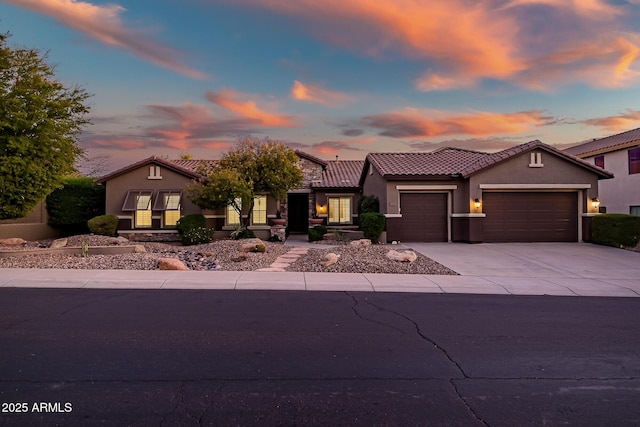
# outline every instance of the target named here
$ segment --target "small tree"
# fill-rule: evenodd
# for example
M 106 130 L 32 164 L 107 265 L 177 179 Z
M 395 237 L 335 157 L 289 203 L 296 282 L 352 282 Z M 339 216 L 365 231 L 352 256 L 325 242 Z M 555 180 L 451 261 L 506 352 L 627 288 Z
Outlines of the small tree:
M 285 198 L 288 191 L 299 186 L 302 182 L 304 176 L 297 163 L 298 159 L 294 151 L 281 142 L 273 141 L 267 138 L 260 140 L 248 136 L 239 141 L 237 149 L 226 153 L 218 163 L 205 172 L 207 176 L 205 180 L 195 182 L 187 187 L 187 193 L 190 199 L 198 206 L 205 209 L 216 209 L 231 205 L 237 212 L 241 218 L 242 228 L 247 228 L 251 221 L 251 216 L 256 195 L 269 192 L 277 201 Z M 242 216 L 242 211 L 247 212 L 246 218 Z
M 85 102 L 89 95 L 80 87 L 68 88 L 55 79 L 53 68 L 46 63 L 46 56 L 33 49 L 14 49 L 7 46 L 8 34 L 0 34 L 0 220 L 23 217 L 52 191 L 61 186 L 61 179 L 74 171 L 74 162 L 82 151 L 75 143 L 75 138 L 88 121 L 83 118 L 88 111 Z
M 87 221 L 97 216 L 105 214 L 105 187 L 94 184 L 91 178 L 68 178 L 64 180 L 63 187 L 55 190 L 46 197 L 47 209 L 49 216 L 49 224 L 61 230 L 63 234 L 69 234 L 84 233 L 89 231 Z

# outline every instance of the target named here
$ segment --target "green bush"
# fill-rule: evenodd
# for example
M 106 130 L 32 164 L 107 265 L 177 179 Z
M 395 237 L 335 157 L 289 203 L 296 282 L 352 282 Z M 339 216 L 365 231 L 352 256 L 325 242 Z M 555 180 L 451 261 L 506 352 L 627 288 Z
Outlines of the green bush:
M 373 242 L 377 242 L 381 234 L 385 229 L 386 219 L 384 215 L 380 213 L 374 212 L 368 212 L 366 213 L 362 213 L 359 217 L 359 225 L 364 234 L 365 238 L 369 239 Z
M 181 234 L 181 241 L 183 245 L 192 245 L 209 243 L 213 240 L 214 236 L 214 229 L 203 227 L 197 226 L 190 229 Z
M 379 212 L 379 201 L 377 197 L 373 195 L 369 195 L 361 198 L 358 204 L 358 214 L 359 216 L 364 213 L 375 212 Z
M 206 227 L 206 218 L 201 214 L 193 214 L 182 217 L 176 222 L 176 228 L 179 234 L 183 245 L 191 245 L 207 243 L 211 242 L 213 240 L 214 230 Z
M 87 221 L 95 217 L 104 214 L 105 210 L 105 187 L 93 184 L 92 178 L 66 178 L 63 183 L 63 187 L 53 191 L 46 199 L 47 210 L 49 215 L 48 223 L 53 227 L 59 229 L 63 235 L 80 234 L 89 232 Z
M 619 247 L 636 247 L 640 241 L 640 216 L 629 215 L 625 214 L 601 214 L 593 217 L 592 230 L 592 238 L 594 243 L 604 245 Z
M 323 225 L 317 225 L 313 227 L 308 229 L 308 233 L 309 239 L 310 242 L 323 240 L 323 236 L 327 233 L 327 227 Z
M 114 215 L 103 215 L 92 218 L 88 221 L 87 225 L 90 231 L 95 234 L 109 236 L 115 236 L 118 225 L 118 217 Z

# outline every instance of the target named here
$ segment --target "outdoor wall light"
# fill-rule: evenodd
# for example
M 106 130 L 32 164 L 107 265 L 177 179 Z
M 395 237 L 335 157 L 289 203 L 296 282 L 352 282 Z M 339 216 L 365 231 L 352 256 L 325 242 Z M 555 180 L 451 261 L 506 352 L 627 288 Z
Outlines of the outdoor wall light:
M 326 212 L 326 205 L 322 204 L 321 204 L 316 207 L 317 214 L 325 214 Z
M 476 198 L 475 197 L 474 202 L 475 209 L 479 209 L 481 205 L 480 199 Z
M 594 209 L 598 209 L 600 205 L 600 202 L 598 198 L 595 197 L 591 199 L 592 205 Z

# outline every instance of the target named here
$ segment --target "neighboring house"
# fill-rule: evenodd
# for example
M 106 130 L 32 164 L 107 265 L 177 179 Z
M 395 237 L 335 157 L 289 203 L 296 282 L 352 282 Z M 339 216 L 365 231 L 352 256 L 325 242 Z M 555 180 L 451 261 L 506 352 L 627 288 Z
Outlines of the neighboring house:
M 640 215 L 640 127 L 626 132 L 594 140 L 566 149 L 565 151 L 601 168 L 611 171 L 614 175 L 613 179 L 604 181 L 599 184 L 600 212 Z
M 183 216 L 201 212 L 207 219 L 207 225 L 215 229 L 217 238 L 226 236 L 240 224 L 240 216 L 231 206 L 213 211 L 202 210 L 190 201 L 185 192 L 185 186 L 195 180 L 203 178 L 199 171 L 203 163 L 216 162 L 204 160 L 169 160 L 153 156 L 96 179 L 95 183 L 106 185 L 106 214 L 113 214 L 119 217 L 118 233 L 123 235 L 142 234 L 176 234 L 175 226 L 178 219 Z M 272 220 L 280 216 L 286 219 L 290 232 L 306 232 L 313 216 L 324 218 L 326 222 L 339 228 L 356 225 L 357 202 L 359 198 L 358 178 L 364 162 L 344 161 L 326 161 L 296 150 L 304 176 L 304 181 L 300 188 L 290 191 L 286 200 L 277 201 L 268 194 L 258 195 L 255 200 L 250 227 L 261 238 L 270 238 Z
M 612 178 L 613 174 L 537 140 L 495 153 L 488 153 L 452 148 L 445 148 L 427 153 L 372 153 L 367 155 L 359 183 L 365 195 L 374 195 L 379 198 L 381 211 L 387 218 L 387 240 L 434 242 L 458 241 L 483 242 L 589 241 L 591 237 L 591 217 L 597 214 L 598 180 Z

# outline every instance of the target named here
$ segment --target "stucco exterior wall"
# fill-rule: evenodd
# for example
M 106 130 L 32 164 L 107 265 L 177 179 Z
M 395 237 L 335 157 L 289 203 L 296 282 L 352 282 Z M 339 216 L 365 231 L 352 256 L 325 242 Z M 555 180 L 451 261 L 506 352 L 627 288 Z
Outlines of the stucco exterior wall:
M 640 206 L 640 174 L 629 174 L 628 159 L 628 150 L 625 149 L 604 154 L 604 168 L 615 175 L 613 179 L 603 180 L 599 181 L 599 198 L 601 202 L 601 207 L 605 207 L 607 213 L 619 213 L 630 214 L 630 206 Z M 584 158 L 585 161 L 593 164 L 595 161 L 595 156 Z
M 42 201 L 34 207 L 35 208 L 24 217 L 16 219 L 4 220 L 0 220 L 0 238 L 9 238 L 18 237 L 23 239 L 32 241 L 41 239 L 54 238 L 58 237 L 60 234 L 58 230 L 48 225 L 48 213 L 46 209 L 46 202 Z
M 392 207 L 388 206 L 388 200 L 386 190 L 386 182 L 384 179 L 375 168 L 369 165 L 366 173 L 365 180 L 363 184 L 362 193 L 363 196 L 375 195 L 379 199 L 380 207 L 380 211 L 383 213 L 397 213 L 397 208 L 395 212 L 391 212 Z

